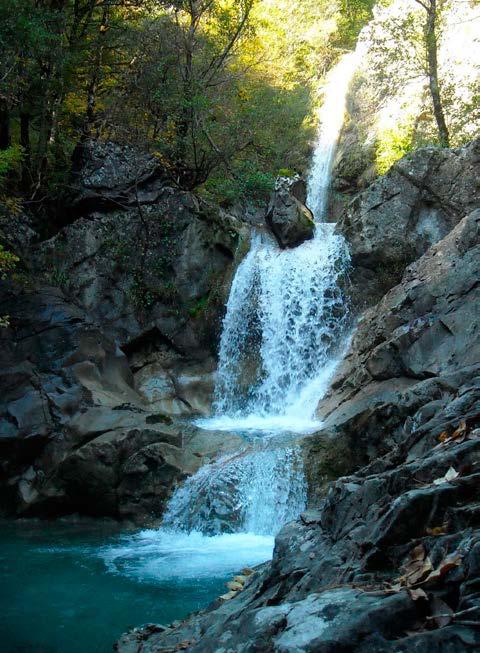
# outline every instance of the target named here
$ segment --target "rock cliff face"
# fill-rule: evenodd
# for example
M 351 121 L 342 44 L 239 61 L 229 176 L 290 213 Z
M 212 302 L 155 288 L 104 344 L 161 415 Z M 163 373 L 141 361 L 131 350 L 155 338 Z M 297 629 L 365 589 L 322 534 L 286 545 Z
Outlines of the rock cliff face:
M 479 650 L 480 507 L 478 501 L 480 475 L 480 210 L 471 210 L 477 188 L 472 167 L 470 181 L 456 197 L 453 189 L 462 186 L 461 174 L 449 182 L 450 195 L 435 191 L 438 211 L 455 196 L 455 205 L 463 208 L 451 213 L 444 209 L 442 228 L 454 227 L 407 269 L 399 283 L 361 317 L 345 360 L 338 369 L 330 391 L 317 409 L 324 420 L 324 429 L 303 442 L 310 492 L 310 508 L 296 521 L 286 526 L 277 537 L 273 562 L 260 569 L 230 601 L 219 601 L 209 609 L 175 626 L 138 628 L 123 636 L 117 644 L 118 653 L 149 653 L 181 647 L 193 653 L 275 651 L 286 653 L 392 652 L 453 653 Z M 380 206 L 359 216 L 360 233 L 383 215 Z M 419 246 L 412 258 L 427 249 L 428 241 L 409 241 Z M 398 206 L 399 217 L 411 210 L 406 200 Z M 353 248 L 366 246 L 360 237 Z M 374 184 L 372 198 L 379 191 Z
M 0 446 L 2 454 L 0 477 L 2 512 L 25 515 L 56 515 L 75 511 L 144 521 L 159 516 L 174 486 L 203 463 L 235 443 L 235 438 L 214 433 L 209 435 L 171 419 L 209 411 L 214 381 L 216 338 L 222 314 L 224 299 L 237 247 L 249 230 L 236 219 L 201 204 L 193 195 L 173 188 L 153 158 L 124 146 L 88 143 L 77 157 L 76 190 L 64 221 L 69 223 L 55 237 L 35 245 L 35 235 L 31 230 L 17 245 L 23 260 L 31 265 L 26 282 L 3 289 L 0 314 L 10 314 L 10 328 L 0 330 L 1 352 Z
M 399 281 L 406 266 L 416 260 L 431 246 L 446 236 L 459 221 L 472 210 L 480 207 L 480 189 L 478 185 L 478 178 L 480 167 L 480 139 L 462 148 L 456 149 L 444 149 L 433 147 L 422 148 L 405 157 L 395 164 L 385 176 L 379 178 L 365 190 L 356 196 L 340 215 L 337 228 L 349 241 L 352 258 L 352 295 L 357 308 L 364 308 L 378 301 L 388 289 Z

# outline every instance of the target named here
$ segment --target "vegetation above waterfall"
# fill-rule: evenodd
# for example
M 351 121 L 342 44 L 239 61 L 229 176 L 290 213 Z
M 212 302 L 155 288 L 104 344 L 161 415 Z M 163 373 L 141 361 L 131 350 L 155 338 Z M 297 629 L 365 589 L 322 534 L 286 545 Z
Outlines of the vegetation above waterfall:
M 412 145 L 428 142 L 444 144 L 462 142 L 475 135 L 478 97 L 475 88 L 475 23 L 478 1 L 392 0 L 319 0 L 177 0 L 11 0 L 0 4 L 0 182 L 4 194 L 19 196 L 36 209 L 48 206 L 68 189 L 71 157 L 78 143 L 92 137 L 132 143 L 153 152 L 182 188 L 200 188 L 209 195 L 225 201 L 265 196 L 277 174 L 306 169 L 315 127 L 315 108 L 322 100 L 320 92 L 325 74 L 342 53 L 354 48 L 361 28 L 370 25 L 363 34 L 370 62 L 361 90 L 366 97 L 361 109 L 371 117 L 400 95 L 402 111 L 388 122 L 385 118 L 376 133 L 378 169 L 382 172 Z

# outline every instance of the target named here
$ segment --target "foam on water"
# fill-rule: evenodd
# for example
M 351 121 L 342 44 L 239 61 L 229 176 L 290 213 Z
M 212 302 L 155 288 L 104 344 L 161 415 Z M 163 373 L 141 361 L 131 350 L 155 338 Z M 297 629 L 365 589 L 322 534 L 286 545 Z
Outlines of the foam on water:
M 274 544 L 274 537 L 247 533 L 224 534 L 214 537 L 210 537 L 195 531 L 184 533 L 163 528 L 158 530 L 144 530 L 134 536 L 126 537 L 122 543 L 105 547 L 99 550 L 99 555 L 105 562 L 110 572 L 123 575 L 147 582 L 158 581 L 221 578 L 239 571 L 243 567 L 259 564 L 271 558 Z

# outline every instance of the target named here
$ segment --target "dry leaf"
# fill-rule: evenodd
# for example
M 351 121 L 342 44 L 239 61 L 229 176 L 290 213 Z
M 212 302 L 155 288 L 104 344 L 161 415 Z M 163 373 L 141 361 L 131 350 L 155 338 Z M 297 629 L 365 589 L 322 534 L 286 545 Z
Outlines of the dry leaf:
M 432 614 L 429 620 L 432 620 L 438 628 L 442 628 L 452 622 L 454 611 L 446 603 L 437 597 L 434 597 L 431 603 L 432 609 Z
M 425 583 L 435 581 L 440 579 L 444 576 L 450 571 L 461 564 L 462 558 L 461 554 L 453 554 L 445 558 L 435 570 L 430 573 L 424 581 Z
M 413 601 L 416 601 L 420 599 L 428 599 L 427 595 L 423 589 L 419 588 L 415 589 L 409 589 L 409 594 Z
M 411 587 L 418 583 L 428 575 L 432 571 L 433 567 L 432 563 L 429 557 L 425 557 L 426 554 L 425 549 L 421 543 L 410 552 L 410 558 L 407 563 L 402 566 L 403 575 L 396 581 L 406 587 Z
M 449 440 L 450 438 L 448 431 L 444 431 L 438 436 L 438 440 L 443 443 Z
M 435 479 L 433 482 L 434 485 L 440 485 L 444 483 L 447 483 L 455 479 L 459 476 L 459 472 L 458 472 L 452 467 L 450 467 L 446 473 L 445 476 Z
M 427 528 L 426 530 L 426 534 L 432 536 L 438 536 L 446 534 L 446 527 L 444 526 L 436 526 L 438 527 Z
M 467 425 L 465 420 L 462 420 L 457 428 L 453 433 L 451 437 L 451 439 L 455 439 L 456 440 L 465 436 L 467 431 Z

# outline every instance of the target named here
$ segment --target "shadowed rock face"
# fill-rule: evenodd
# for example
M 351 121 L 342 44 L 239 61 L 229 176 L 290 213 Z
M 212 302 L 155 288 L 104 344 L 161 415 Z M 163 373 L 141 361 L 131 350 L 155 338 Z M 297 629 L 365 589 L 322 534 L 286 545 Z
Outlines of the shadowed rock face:
M 176 484 L 219 453 L 237 445 L 236 439 L 225 434 L 205 433 L 188 426 L 179 427 L 135 388 L 134 378 L 126 356 L 80 309 L 69 303 L 58 289 L 44 288 L 33 292 L 14 293 L 1 307 L 11 315 L 11 328 L 1 330 L 0 421 L 0 448 L 1 454 L 0 481 L 3 513 L 23 515 L 55 515 L 78 511 L 88 515 L 121 517 L 140 522 L 160 516 L 166 501 Z
M 174 189 L 154 158 L 124 145 L 87 142 L 77 154 L 74 182 L 76 189 L 71 206 L 65 208 L 71 223 L 49 240 L 35 244 L 36 234 L 29 227 L 12 246 L 31 268 L 28 287 L 2 287 L 0 315 L 11 315 L 11 328 L 1 329 L 0 428 L 0 511 L 11 515 L 56 515 L 71 512 L 119 517 L 143 522 L 159 516 L 174 486 L 206 461 L 227 450 L 236 439 L 213 433 L 208 437 L 192 427 L 174 425 L 172 418 L 208 412 L 214 385 L 216 339 L 223 309 L 223 300 L 238 242 L 249 229 L 232 217 L 200 203 L 193 194 Z
M 478 575 L 480 568 L 480 338 L 480 211 L 473 211 L 413 265 L 408 268 L 402 281 L 362 317 L 348 354 L 318 412 L 325 418 L 325 430 L 303 441 L 311 494 L 311 508 L 298 519 L 285 527 L 277 537 L 273 562 L 261 568 L 231 600 L 219 602 L 175 627 L 133 629 L 116 643 L 118 653 L 151 653 L 181 646 L 194 653 L 225 651 L 232 653 L 274 652 L 289 653 L 406 653 L 462 653 L 480 648 Z M 338 473 L 345 475 L 328 484 Z
M 480 174 L 480 141 L 476 140 L 460 149 L 422 148 L 403 158 L 384 176 L 378 179 L 351 202 L 341 215 L 337 227 L 349 242 L 352 258 L 352 297 L 356 306 L 362 308 L 378 301 L 389 288 L 398 283 L 406 266 L 414 261 L 431 246 L 446 236 L 455 225 L 467 214 L 480 206 L 480 191 L 477 181 Z
M 267 210 L 266 219 L 267 224 L 277 240 L 278 244 L 282 248 L 296 247 L 307 240 L 313 238 L 315 227 L 311 211 L 305 206 L 306 196 L 305 184 L 301 178 L 296 177 L 292 179 L 282 178 L 277 179 L 276 187 Z

